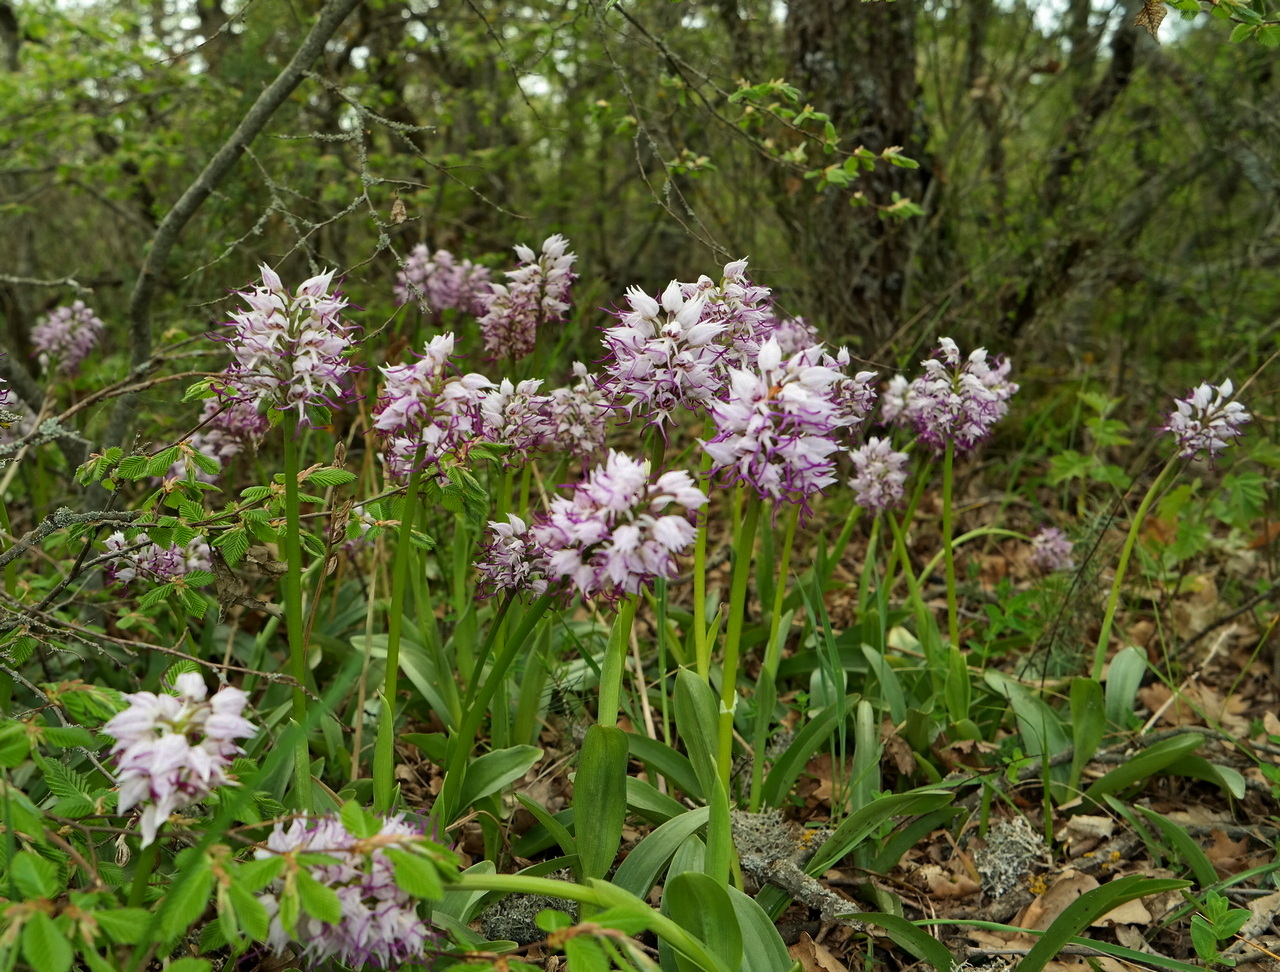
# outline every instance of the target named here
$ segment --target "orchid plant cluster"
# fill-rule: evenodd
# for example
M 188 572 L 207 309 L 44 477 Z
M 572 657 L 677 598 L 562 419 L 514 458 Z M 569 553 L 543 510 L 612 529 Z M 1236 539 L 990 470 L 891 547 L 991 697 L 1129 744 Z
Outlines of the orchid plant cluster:
M 292 288 L 265 265 L 258 285 L 240 291 L 225 339 L 232 363 L 209 382 L 198 431 L 168 451 L 149 476 L 169 470 L 159 496 L 185 488 L 189 498 L 225 476 L 227 464 L 285 420 L 286 476 L 242 496 L 293 495 L 253 522 L 280 550 L 296 586 L 284 590 L 294 709 L 271 714 L 272 724 L 297 733 L 293 777 L 276 796 L 293 801 L 288 819 L 261 822 L 235 866 L 258 867 L 249 909 L 262 920 L 255 939 L 279 954 L 291 948 L 305 963 L 392 968 L 428 961 L 440 935 L 421 903 L 432 883 L 413 869 L 437 824 L 399 814 L 393 792 L 398 663 L 389 629 L 373 782 L 375 815 L 322 813 L 327 795 L 315 796 L 307 710 L 310 618 L 303 620 L 301 523 L 299 487 L 317 467 L 302 471 L 298 446 L 327 415 L 356 401 L 368 379 L 371 405 L 365 413 L 388 493 L 459 468 L 493 484 L 499 512 L 479 542 L 460 518 L 454 561 L 462 592 L 453 622 L 461 629 L 473 577 L 479 596 L 498 599 L 472 684 L 458 695 L 440 800 L 457 789 L 481 721 L 522 642 L 551 603 L 564 610 L 574 598 L 617 613 L 599 674 L 599 728 L 614 728 L 632 618 L 647 596 L 679 581 L 691 553 L 696 594 L 690 641 L 700 677 L 711 687 L 710 640 L 721 646 L 718 750 L 712 757 L 728 798 L 738 690 L 738 657 L 761 510 L 782 511 L 790 526 L 815 513 L 820 497 L 847 488 L 855 505 L 892 529 L 903 571 L 912 569 L 901 535 L 920 495 L 907 499 L 910 474 L 944 456 L 944 543 L 951 568 L 951 461 L 988 441 L 1019 389 L 1008 359 L 941 337 L 915 377 L 896 375 L 883 384 L 846 349 L 826 347 L 805 319 L 779 315 L 770 290 L 751 281 L 746 259 L 728 263 L 717 280 L 672 281 L 656 294 L 631 286 L 601 331 L 602 351 L 595 371 L 578 361 L 562 386 L 521 369 L 503 377 L 458 365 L 465 333 L 475 334 L 474 358 L 516 364 L 569 315 L 576 257 L 563 237 L 551 236 L 539 249 L 517 246 L 518 266 L 495 284 L 486 268 L 424 246 L 414 249 L 394 288 L 395 301 L 459 318 L 457 331 L 433 331 L 407 361 L 362 364 L 354 310 L 325 271 Z M 151 854 L 133 881 L 141 903 L 162 838 L 195 828 L 183 812 L 238 784 L 234 762 L 260 730 L 248 717 L 250 692 L 226 685 L 210 697 L 202 675 L 185 670 L 166 692 L 135 692 L 106 724 L 121 814 L 136 813 L 141 846 Z M 1129 553 L 1146 510 L 1167 474 L 1196 457 L 1220 458 L 1251 419 L 1229 382 L 1199 385 L 1175 404 L 1163 427 L 1175 439 L 1175 454 L 1135 516 L 1099 641 L 1100 663 Z M 166 585 L 212 571 L 213 553 L 201 536 L 185 546 L 151 540 L 174 534 L 172 524 L 150 523 L 108 535 L 100 561 L 117 593 L 142 581 Z M 735 524 L 729 598 L 722 617 L 706 622 L 706 526 L 713 503 Z M 41 336 L 47 367 L 72 368 L 100 332 L 75 306 L 57 320 L 81 322 Z M 1029 562 L 1043 572 L 1073 570 L 1073 542 L 1061 528 L 1048 526 L 1027 537 Z M 780 632 L 793 531 L 783 547 L 762 670 L 774 679 L 788 632 Z M 366 547 L 383 527 L 370 502 L 348 510 L 346 538 L 351 550 Z M 404 576 L 418 568 L 406 511 L 392 597 L 388 618 L 404 613 Z M 334 466 L 320 485 L 345 485 L 355 477 Z M 958 655 L 961 643 L 952 602 L 949 645 Z M 348 761 L 358 782 L 362 752 L 357 740 Z M 436 617 L 421 576 L 415 595 Z M 510 487 L 518 475 L 525 485 L 517 502 Z M 214 465 L 184 462 L 197 454 Z
M 47 372 L 52 369 L 64 374 L 72 375 L 78 372 L 80 365 L 102 338 L 105 328 L 103 321 L 82 301 L 78 300 L 69 305 L 56 307 L 40 318 L 31 333 L 31 341 L 41 368 Z

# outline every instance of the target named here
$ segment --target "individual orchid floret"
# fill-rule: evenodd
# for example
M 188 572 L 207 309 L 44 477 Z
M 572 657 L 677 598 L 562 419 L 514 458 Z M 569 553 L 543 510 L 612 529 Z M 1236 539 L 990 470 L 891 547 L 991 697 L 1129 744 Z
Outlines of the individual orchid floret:
M 304 910 L 287 929 L 280 904 L 294 880 L 284 875 L 257 897 L 269 917 L 267 945 L 278 954 L 293 945 L 299 946 L 306 967 L 325 967 L 332 959 L 348 968 L 374 967 L 391 970 L 422 962 L 436 937 L 430 925 L 418 915 L 417 901 L 395 882 L 395 862 L 385 851 L 389 849 L 407 850 L 423 838 L 423 832 L 399 815 L 382 820 L 377 834 L 361 839 L 349 832 L 337 816 L 328 815 L 310 820 L 295 819 L 287 827 L 279 822 L 255 855 L 259 860 L 280 856 L 322 855 L 325 862 L 306 865 L 309 878 L 335 892 L 342 911 L 337 922 L 322 921 Z
M 631 310 L 621 313 L 619 325 L 605 329 L 606 378 L 612 398 L 632 417 L 642 415 L 650 425 L 662 426 L 681 410 L 697 410 L 718 395 L 725 384 L 724 347 L 718 340 L 728 326 L 724 321 L 702 322 L 705 300 L 702 296 L 686 297 L 678 281 L 672 281 L 657 300 L 634 286 L 625 294 Z
M 763 339 L 771 337 L 777 340 L 783 355 L 788 356 L 819 343 L 817 328 L 810 324 L 802 317 L 789 317 L 779 320 L 771 326 L 766 326 L 763 331 Z
M 650 483 L 645 463 L 611 450 L 604 465 L 596 467 L 574 490 L 572 497 L 554 498 L 547 514 L 534 525 L 532 535 L 548 556 L 547 575 L 552 582 L 564 578 L 586 597 L 599 595 L 609 598 L 638 592 L 655 578 L 672 578 L 675 573 L 675 557 L 692 542 L 697 532 L 686 515 L 665 512 L 673 503 L 693 512 L 708 501 L 686 471 L 667 472 Z
M 1228 379 L 1219 386 L 1203 383 L 1192 391 L 1186 399 L 1175 399 L 1175 409 L 1169 416 L 1162 430 L 1171 432 L 1177 441 L 1178 453 L 1183 458 L 1193 458 L 1206 449 L 1211 463 L 1242 433 L 1240 427 L 1252 420 L 1242 404 L 1231 400 L 1234 392 L 1233 383 Z
M 849 483 L 855 494 L 855 502 L 868 511 L 878 513 L 899 505 L 905 493 L 906 471 L 908 456 L 902 452 L 894 451 L 890 440 L 870 436 L 864 445 L 851 451 L 850 457 L 856 470 Z
M 779 343 L 771 337 L 761 346 L 755 370 L 733 369 L 727 400 L 712 403 L 709 408 L 716 425 L 716 435 L 702 445 L 712 462 L 712 470 L 722 482 L 739 482 L 752 488 L 762 498 L 797 503 L 807 510 L 809 498 L 836 481 L 835 456 L 840 447 L 836 437 L 859 418 L 836 394 L 843 373 L 823 361 L 821 347 L 805 350 L 783 361 Z
M 482 296 L 486 311 L 480 322 L 486 354 L 516 360 L 532 352 L 539 326 L 563 320 L 569 308 L 570 288 L 575 276 L 571 270 L 577 256 L 568 251 L 568 241 L 558 234 L 545 239 L 540 255 L 524 244 L 514 247 L 521 264 L 514 270 L 506 272 L 507 284 L 492 284 L 489 293 Z
M 489 390 L 480 401 L 482 436 L 489 441 L 510 447 L 504 458 L 508 466 L 521 465 L 529 460 L 534 452 L 544 447 L 551 436 L 552 429 L 546 413 L 550 400 L 548 396 L 536 394 L 542 383 L 542 379 L 527 379 L 515 384 L 504 378 L 497 387 Z
M 483 545 L 482 557 L 476 564 L 480 574 L 477 591 L 486 598 L 528 591 L 539 597 L 547 591 L 548 558 L 545 551 L 523 519 L 513 514 L 508 514 L 507 522 L 489 521 L 490 534 Z
M 175 677 L 175 694 L 134 693 L 124 695 L 130 706 L 104 724 L 101 731 L 115 740 L 110 752 L 117 757 L 119 792 L 119 812 L 143 805 L 140 823 L 143 847 L 153 843 L 161 825 L 176 811 L 208 797 L 219 786 L 236 784 L 228 772 L 235 756 L 243 751 L 235 740 L 255 735 L 257 728 L 241 715 L 249 698 L 243 691 L 226 685 L 207 702 L 207 691 L 202 675 L 190 671 Z
M 307 419 L 307 409 L 315 407 L 335 408 L 355 398 L 349 379 L 355 368 L 347 355 L 356 329 L 341 316 L 348 302 L 338 294 L 329 294 L 333 270 L 308 279 L 291 295 L 272 268 L 262 265 L 262 286 L 238 293 L 248 307 L 231 315 L 234 332 L 227 340 L 234 359 L 228 370 L 228 383 L 220 393 L 224 398 L 254 401 L 281 411 L 297 411 L 299 422 Z
M 42 369 L 47 372 L 55 362 L 59 373 L 75 374 L 83 360 L 97 344 L 104 333 L 105 325 L 95 312 L 78 299 L 70 305 L 57 307 L 39 319 L 31 334 L 31 340 Z
M 1074 569 L 1076 565 L 1072 556 L 1074 544 L 1061 529 L 1054 527 L 1044 527 L 1031 537 L 1032 550 L 1030 559 L 1033 564 L 1046 572 Z
M 956 451 L 962 453 L 970 450 L 989 437 L 994 426 L 1008 411 L 1007 403 L 1019 386 L 1009 380 L 1010 362 L 1004 359 L 992 364 L 985 349 L 976 349 L 964 361 L 954 340 L 942 337 L 937 355 L 922 362 L 925 373 L 907 385 L 900 376 L 891 381 L 885 395 L 884 414 L 886 421 L 914 428 L 921 441 L 937 452 L 944 451 L 948 443 L 953 443 Z
M 594 375 L 590 374 L 583 363 L 575 362 L 573 366 L 575 384 L 551 390 L 546 397 L 544 412 L 548 425 L 546 447 L 562 454 L 585 459 L 595 456 L 604 449 L 609 409 L 606 393 L 601 389 Z
M 161 584 L 173 582 L 177 578 L 187 576 L 193 569 L 208 570 L 203 564 L 212 560 L 207 553 L 202 554 L 198 546 L 205 542 L 197 537 L 186 549 L 175 544 L 164 547 L 152 542 L 146 532 L 139 532 L 131 539 L 126 539 L 124 532 L 116 531 L 103 541 L 108 553 L 116 555 L 108 563 L 106 569 L 108 582 L 126 586 L 140 576 Z
M 430 311 L 438 314 L 445 309 L 456 309 L 476 317 L 486 312 L 485 297 L 490 291 L 490 273 L 487 267 L 474 264 L 469 260 L 458 261 L 449 251 L 441 249 L 432 254 L 424 244 L 418 244 L 411 252 L 403 269 L 397 275 L 397 283 L 394 289 L 396 304 L 404 304 L 412 300 L 422 301 Z

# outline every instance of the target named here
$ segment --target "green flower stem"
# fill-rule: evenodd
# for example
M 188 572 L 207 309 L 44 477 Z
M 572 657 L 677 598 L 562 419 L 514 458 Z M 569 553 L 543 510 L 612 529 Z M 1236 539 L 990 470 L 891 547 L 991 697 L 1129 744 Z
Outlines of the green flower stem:
M 482 672 L 494 645 L 503 643 L 503 636 L 507 617 L 513 602 L 513 595 L 508 595 L 501 602 L 497 612 L 490 625 L 487 635 L 476 658 L 477 671 Z M 479 679 L 473 679 L 468 682 L 467 690 L 462 708 L 468 711 L 473 703 L 480 686 Z
M 1112 627 L 1129 561 L 1143 523 L 1152 505 L 1163 490 L 1167 479 L 1179 464 L 1176 454 L 1162 470 L 1142 500 L 1134 516 L 1117 565 L 1112 587 L 1108 599 L 1098 639 L 1091 675 L 1094 680 L 1101 681 Z
M 747 487 L 739 486 L 738 493 L 742 500 L 742 523 L 736 535 L 731 583 L 730 602 L 722 667 L 722 688 L 717 761 L 721 779 L 728 794 L 732 758 L 733 716 L 737 695 L 736 683 L 739 660 L 741 635 L 744 624 L 748 581 L 751 573 L 755 537 L 762 503 L 755 495 L 747 496 Z
M 908 525 L 912 522 L 926 483 L 932 468 L 932 461 L 928 461 L 923 466 L 915 478 L 916 485 L 901 521 L 901 528 L 905 534 Z M 910 561 L 903 559 L 900 564 L 897 555 L 899 547 L 895 544 L 893 548 L 887 565 L 883 585 L 887 595 L 891 594 L 896 581 L 896 571 L 899 566 L 906 570 L 910 570 Z M 901 548 L 905 551 L 905 545 Z
M 293 720 L 300 727 L 307 726 L 306 695 L 307 660 L 302 597 L 302 565 L 299 485 L 298 480 L 300 464 L 297 436 L 299 432 L 299 419 L 295 413 L 288 412 L 284 423 L 285 449 L 284 491 L 286 520 L 284 542 L 286 569 L 283 594 L 286 631 L 290 654 L 290 671 L 296 682 L 293 692 Z M 308 746 L 304 743 L 299 745 L 296 754 L 295 778 L 297 786 L 297 807 L 308 811 L 312 809 L 310 768 Z
M 413 524 L 418 505 L 418 489 L 421 478 L 420 468 L 426 446 L 420 445 L 415 456 L 403 501 L 400 526 L 392 577 L 392 594 L 388 612 L 387 643 L 382 703 L 393 716 L 398 686 L 399 653 L 405 604 L 405 593 L 410 565 L 416 561 L 412 539 Z M 374 763 L 375 774 L 380 770 L 391 773 L 390 777 L 375 781 L 381 798 L 377 803 L 385 803 L 394 788 L 394 732 L 385 732 L 380 729 L 375 745 Z M 390 809 L 390 805 L 375 805 L 376 812 L 385 813 Z
M 784 538 L 773 602 L 768 641 L 767 640 L 764 663 L 770 674 L 776 676 L 780 660 L 781 646 L 778 642 L 778 638 L 786 592 L 786 583 L 800 510 L 799 504 L 790 504 L 784 529 Z
M 919 582 L 910 567 L 910 562 L 905 540 L 905 534 L 903 529 L 892 512 L 887 510 L 884 515 L 888 522 L 894 538 L 894 549 L 900 561 L 904 566 L 904 576 L 907 583 L 909 594 L 909 599 L 913 606 L 919 606 L 923 604 L 919 590 Z
M 829 570 L 833 570 L 841 559 L 852 537 L 852 533 L 863 510 L 858 504 L 853 504 L 834 545 L 831 549 L 831 554 L 828 562 Z M 831 577 L 822 577 L 823 587 Z
M 633 622 L 639 603 L 639 595 L 628 595 L 622 603 L 611 631 L 601 672 L 597 722 L 604 726 L 616 726 L 620 707 L 621 691 Z
M 433 825 L 441 829 L 453 822 L 455 812 L 458 808 L 453 805 L 458 798 L 469 757 L 478 735 L 480 725 L 500 682 L 505 679 L 517 652 L 524 645 L 552 602 L 552 596 L 544 593 L 526 612 L 515 632 L 508 638 L 479 690 L 473 696 L 469 689 L 467 702 L 464 706 L 464 719 L 459 731 L 450 737 L 445 777 L 441 792 L 432 810 Z
M 471 571 L 471 560 L 472 540 L 470 526 L 464 513 L 456 513 L 455 518 L 452 552 L 453 609 L 457 620 L 461 623 L 471 604 L 467 582 Z M 473 641 L 466 637 L 459 637 L 454 640 L 457 667 L 464 682 L 470 683 L 476 672 L 475 661 L 472 651 Z
M 949 642 L 952 647 L 959 648 L 959 633 L 957 587 L 953 541 L 953 487 L 954 441 L 948 440 L 944 457 L 943 480 L 942 537 L 946 574 L 946 588 Z
M 157 832 L 155 840 L 141 851 L 133 881 L 130 887 L 128 902 L 129 907 L 140 907 L 144 905 L 146 892 L 154 869 L 160 847 L 160 834 L 163 828 Z
M 532 482 L 533 462 L 526 462 L 523 466 L 521 475 L 519 499 L 518 514 L 525 522 L 529 523 L 529 501 Z

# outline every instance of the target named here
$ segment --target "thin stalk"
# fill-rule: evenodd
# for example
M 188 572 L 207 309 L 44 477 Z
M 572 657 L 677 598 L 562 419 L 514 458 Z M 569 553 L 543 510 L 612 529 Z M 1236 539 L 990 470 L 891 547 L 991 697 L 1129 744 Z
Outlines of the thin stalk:
M 764 663 L 770 674 L 776 676 L 780 659 L 781 645 L 777 644 L 786 592 L 786 581 L 790 565 L 790 561 L 800 510 L 799 504 L 791 504 L 784 529 L 784 538 L 781 557 L 778 567 L 769 632 Z
M 387 634 L 388 638 L 382 703 L 394 714 L 398 685 L 399 654 L 409 566 L 416 559 L 411 539 L 414 520 L 418 505 L 418 489 L 421 477 L 420 469 L 426 445 L 419 445 L 404 497 L 392 579 L 392 592 L 388 615 Z M 375 781 L 375 789 L 383 796 L 379 802 L 385 802 L 394 788 L 394 734 L 380 731 L 375 744 L 374 766 L 376 775 L 379 768 L 386 768 L 391 774 L 390 778 Z M 376 812 L 386 812 L 390 806 L 375 806 Z
M 1176 455 L 1162 470 L 1147 492 L 1134 516 L 1117 565 L 1098 640 L 1091 674 L 1094 679 L 1100 681 L 1102 677 L 1112 626 L 1128 564 L 1142 525 L 1152 505 L 1163 489 L 1166 480 L 1179 463 Z
M 159 831 L 151 844 L 142 849 L 129 894 L 128 903 L 129 907 L 140 907 L 144 905 L 146 892 L 153 871 L 160 847 Z
M 300 728 L 307 725 L 305 684 L 307 672 L 306 643 L 303 619 L 302 586 L 302 560 L 300 536 L 300 505 L 298 477 L 300 466 L 297 438 L 299 421 L 296 414 L 289 412 L 284 423 L 285 467 L 284 476 L 286 521 L 284 541 L 286 568 L 283 594 L 286 631 L 289 645 L 291 673 L 297 683 L 293 689 L 293 719 Z M 295 774 L 298 789 L 297 804 L 303 810 L 312 810 L 310 769 L 308 747 L 304 744 L 297 748 Z
M 948 440 L 944 457 L 943 480 L 942 539 L 946 573 L 946 587 L 949 643 L 954 647 L 959 648 L 958 601 L 954 551 L 952 539 L 953 523 L 953 485 L 954 441 Z
M 710 685 L 711 647 L 709 643 L 706 619 L 706 582 L 707 540 L 710 502 L 694 513 L 694 521 L 696 529 L 693 572 L 693 598 L 695 665 L 696 673 Z M 700 464 L 700 479 L 705 480 L 710 469 L 712 460 L 704 448 Z M 704 435 L 709 439 L 712 431 L 712 420 L 708 417 L 704 426 Z
M 639 603 L 639 595 L 628 595 L 622 603 L 611 632 L 601 672 L 599 702 L 597 721 L 602 726 L 616 726 L 620 707 L 621 691 L 632 625 Z
M 724 654 L 722 665 L 722 685 L 717 764 L 725 792 L 729 793 L 729 777 L 732 759 L 733 721 L 736 698 L 736 681 L 739 662 L 741 634 L 744 624 L 748 581 L 750 576 L 755 537 L 762 503 L 755 495 L 747 495 L 745 487 L 739 487 L 738 493 L 742 498 L 742 524 L 736 537 L 731 584 L 729 615 L 727 623 Z

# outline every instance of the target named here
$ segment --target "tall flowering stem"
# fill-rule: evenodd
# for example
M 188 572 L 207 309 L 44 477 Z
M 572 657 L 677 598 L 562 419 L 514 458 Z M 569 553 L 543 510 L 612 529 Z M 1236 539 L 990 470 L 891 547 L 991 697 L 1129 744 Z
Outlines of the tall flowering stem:
M 1100 681 L 1103 673 L 1112 627 L 1129 561 L 1146 516 L 1152 505 L 1163 490 L 1167 481 L 1177 468 L 1179 457 L 1175 456 L 1167 463 L 1143 498 L 1134 516 L 1117 565 L 1111 590 L 1107 602 L 1096 648 L 1090 677 Z
M 307 670 L 301 579 L 300 504 L 298 478 L 300 467 L 297 438 L 300 422 L 296 412 L 285 412 L 285 470 L 284 475 L 286 520 L 284 543 L 286 570 L 284 581 L 284 603 L 291 673 L 297 683 L 293 689 L 293 719 L 301 727 L 306 727 L 307 703 L 304 688 Z M 297 790 L 297 806 L 305 810 L 312 810 L 310 760 L 304 731 L 295 759 L 295 778 Z
M 786 592 L 786 581 L 790 565 L 790 559 L 799 518 L 800 506 L 792 503 L 788 511 L 785 525 L 782 552 L 779 564 L 768 640 L 766 644 L 765 666 L 775 677 L 780 661 L 781 646 L 778 639 Z
M 620 709 L 621 688 L 625 672 L 625 665 L 633 622 L 639 603 L 639 595 L 627 595 L 621 604 L 611 632 L 601 672 L 599 703 L 597 721 L 604 726 L 616 726 Z
M 416 559 L 412 542 L 412 530 L 418 503 L 418 490 L 425 444 L 419 444 L 409 477 L 404 500 L 392 581 L 392 593 L 388 619 L 387 644 L 381 724 L 375 748 L 374 800 L 375 812 L 384 814 L 390 810 L 394 791 L 394 711 L 398 682 L 399 654 L 409 564 Z
M 949 439 L 946 444 L 943 468 L 942 542 L 945 561 L 949 642 L 952 647 L 959 648 L 958 602 L 953 539 L 953 470 L 955 446 L 953 441 Z
M 722 686 L 717 761 L 721 780 L 728 792 L 732 754 L 733 724 L 737 693 L 736 684 L 740 653 L 740 644 L 745 614 L 747 587 L 752 565 L 754 544 L 762 503 L 759 497 L 745 487 L 739 487 L 744 499 L 742 523 L 735 541 L 729 611 L 722 668 Z

